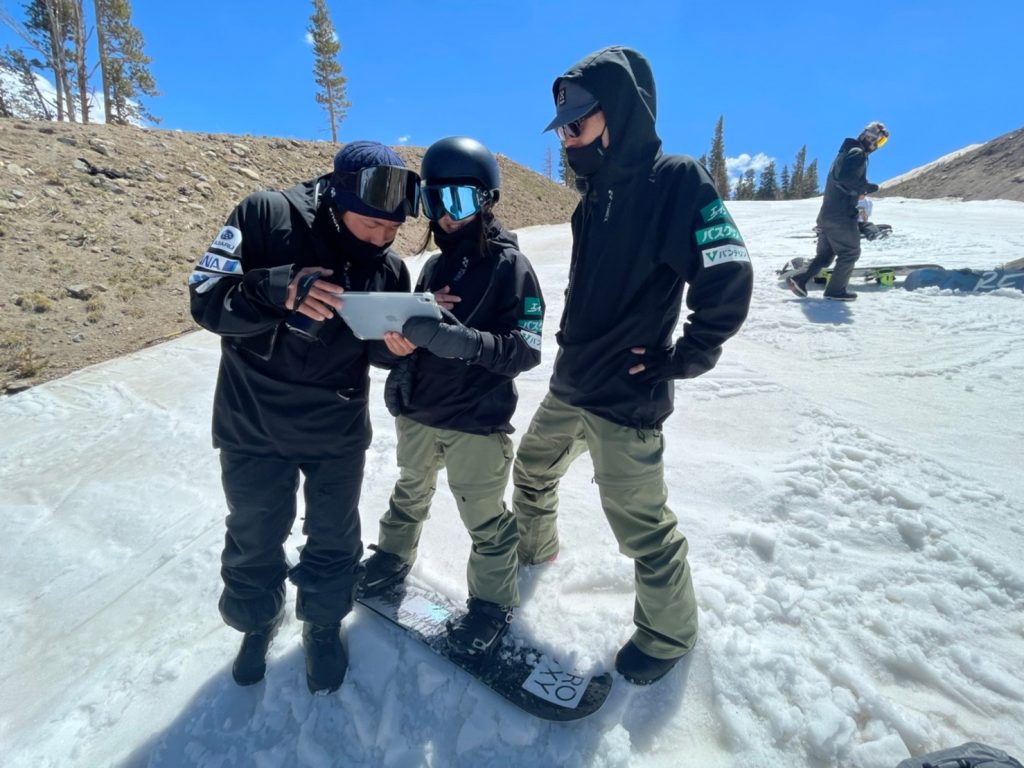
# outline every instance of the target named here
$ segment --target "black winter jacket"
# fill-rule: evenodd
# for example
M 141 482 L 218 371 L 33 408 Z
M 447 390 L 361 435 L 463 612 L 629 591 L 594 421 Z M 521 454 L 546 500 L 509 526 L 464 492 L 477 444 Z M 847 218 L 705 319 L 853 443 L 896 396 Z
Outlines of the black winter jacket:
M 314 265 L 334 270 L 333 282 L 347 270 L 350 290 L 409 291 L 411 282 L 407 268 L 390 248 L 363 259 L 346 258 L 343 243 L 322 202 L 329 176 L 296 185 L 285 191 L 254 192 L 237 206 L 189 278 L 192 316 L 201 326 L 222 336 L 222 355 L 213 408 L 213 447 L 253 456 L 302 461 L 317 461 L 343 457 L 368 446 L 371 434 L 367 405 L 368 365 L 372 362 L 388 365 L 394 360 L 381 342 L 365 342 L 356 338 L 338 316 L 326 321 L 317 340 L 309 343 L 286 329 L 284 323 L 292 313 L 284 308 L 287 286 L 296 270 Z
M 664 155 L 655 128 L 656 101 L 653 79 L 647 61 L 630 50 L 613 46 L 587 58 L 565 73 L 597 98 L 607 119 L 610 144 L 599 172 L 582 181 L 583 196 L 572 217 L 573 244 L 569 282 L 558 338 L 559 349 L 551 382 L 552 395 L 620 425 L 642 428 L 659 428 L 673 410 L 674 385 L 671 379 L 649 385 L 627 373 L 638 360 L 630 348 L 673 349 L 670 374 L 674 378 L 693 378 L 715 367 L 724 342 L 738 331 L 747 314 L 752 290 L 752 267 L 742 237 L 704 167 L 687 156 Z M 681 337 L 672 344 L 686 285 L 687 318 Z
M 879 186 L 867 181 L 868 154 L 857 139 L 847 137 L 842 144 L 830 168 L 827 179 L 821 208 L 817 220 L 819 224 L 834 222 L 848 223 L 857 218 L 857 203 L 860 195 L 875 192 Z
M 410 401 L 402 410 L 403 415 L 428 426 L 475 434 L 512 433 L 511 419 L 519 399 L 513 379 L 521 372 L 534 368 L 541 361 L 541 340 L 545 305 L 536 275 L 526 257 L 519 251 L 517 238 L 491 218 L 486 229 L 487 254 L 480 254 L 478 237 L 458 239 L 437 238 L 442 250 L 430 258 L 421 271 L 415 290 L 435 292 L 449 285 L 452 293 L 462 298 L 451 311 L 462 324 L 482 331 L 481 354 L 473 362 L 438 357 L 420 348 L 413 355 L 413 383 Z

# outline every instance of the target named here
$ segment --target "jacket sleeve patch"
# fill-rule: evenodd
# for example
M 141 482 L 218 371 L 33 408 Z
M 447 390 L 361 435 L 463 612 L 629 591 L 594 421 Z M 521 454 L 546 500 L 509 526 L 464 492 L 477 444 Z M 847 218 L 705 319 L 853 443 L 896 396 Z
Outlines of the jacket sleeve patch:
M 233 255 L 242 242 L 242 233 L 238 228 L 231 226 L 224 226 L 212 243 L 210 247 L 223 251 Z
M 698 230 L 697 229 L 696 236 L 697 245 L 702 247 L 711 244 L 724 241 L 738 241 L 739 245 L 744 242 L 739 231 L 734 225 L 727 223 L 721 223 Z
M 750 258 L 747 249 L 741 245 L 734 245 L 730 244 L 707 249 L 702 251 L 703 261 L 704 267 L 707 268 L 724 263 L 741 261 L 750 262 Z
M 536 333 L 529 332 L 525 330 L 519 330 L 520 335 L 530 348 L 536 350 L 541 350 L 541 335 Z
M 543 316 L 543 306 L 539 297 L 526 297 L 524 300 L 524 305 L 523 314 L 527 316 Z
M 729 223 L 734 223 L 730 213 L 721 199 L 717 199 L 700 210 L 704 223 L 710 223 L 719 220 Z

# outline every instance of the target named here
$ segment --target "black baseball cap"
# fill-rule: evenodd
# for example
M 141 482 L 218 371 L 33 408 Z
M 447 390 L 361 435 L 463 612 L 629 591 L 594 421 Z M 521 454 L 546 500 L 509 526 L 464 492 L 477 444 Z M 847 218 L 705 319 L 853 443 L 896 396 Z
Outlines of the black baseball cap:
M 572 80 L 560 79 L 554 91 L 554 97 L 556 109 L 556 115 L 543 131 L 549 131 L 583 117 L 600 106 L 593 95 Z

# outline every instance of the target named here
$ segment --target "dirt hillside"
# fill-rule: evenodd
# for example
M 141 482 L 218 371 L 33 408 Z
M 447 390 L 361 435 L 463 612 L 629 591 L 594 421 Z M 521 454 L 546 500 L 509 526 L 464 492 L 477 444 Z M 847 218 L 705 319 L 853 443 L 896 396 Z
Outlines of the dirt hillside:
M 923 199 L 951 197 L 966 200 L 985 200 L 1000 199 L 1024 201 L 1024 127 L 1001 136 L 961 154 L 956 153 L 947 161 L 937 163 L 919 173 L 909 172 L 906 180 L 895 179 L 893 183 L 885 183 L 875 196 L 895 196 Z
M 0 392 L 13 392 L 196 328 L 188 310 L 187 276 L 235 204 L 253 190 L 282 188 L 329 171 L 336 144 L 261 137 L 184 133 L 119 126 L 63 124 L 0 118 Z M 508 228 L 568 221 L 577 194 L 499 155 L 504 189 L 496 212 Z M 425 232 L 422 217 L 403 226 L 395 248 L 404 255 L 412 253 Z M 409 166 L 418 169 L 424 148 L 395 148 Z

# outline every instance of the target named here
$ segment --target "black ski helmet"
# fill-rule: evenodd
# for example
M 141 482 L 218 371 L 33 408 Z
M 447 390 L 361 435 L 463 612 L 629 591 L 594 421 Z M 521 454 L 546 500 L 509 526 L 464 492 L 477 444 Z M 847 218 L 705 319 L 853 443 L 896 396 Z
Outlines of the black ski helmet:
M 479 141 L 466 137 L 449 137 L 437 141 L 428 148 L 421 163 L 421 177 L 424 185 L 437 185 L 459 183 L 469 184 L 491 194 L 491 203 L 497 202 L 500 192 L 500 176 L 497 162 L 493 154 Z

